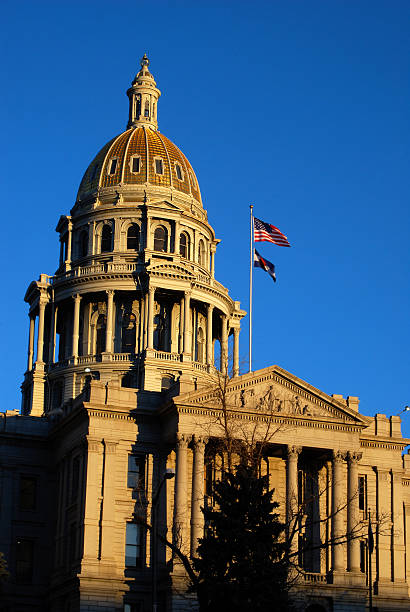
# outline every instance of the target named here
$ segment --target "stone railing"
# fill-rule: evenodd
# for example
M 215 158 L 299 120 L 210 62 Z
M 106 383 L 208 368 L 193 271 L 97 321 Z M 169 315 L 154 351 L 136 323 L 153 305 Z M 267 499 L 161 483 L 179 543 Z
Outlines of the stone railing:
M 314 583 L 326 583 L 328 582 L 326 574 L 310 572 L 304 572 L 303 576 L 305 581 L 307 582 Z
M 153 352 L 153 356 L 154 358 L 168 361 L 180 362 L 181 360 L 181 355 L 178 353 L 173 353 L 164 351 L 160 351 L 154 350 Z
M 137 268 L 137 263 L 117 263 L 109 262 L 107 263 L 102 263 L 85 266 L 79 266 L 50 278 L 49 281 L 53 284 L 70 279 L 103 274 L 123 273 L 130 274 L 134 273 Z
M 50 371 L 61 368 L 72 366 L 84 366 L 91 365 L 96 363 L 123 362 L 131 363 L 138 359 L 139 355 L 132 353 L 110 353 L 104 352 L 100 354 L 85 355 L 76 357 L 70 357 L 48 365 Z M 183 356 L 179 353 L 174 353 L 150 349 L 147 357 L 169 362 L 183 362 Z M 202 372 L 211 374 L 217 372 L 216 368 L 212 365 L 204 363 L 191 361 L 190 363 L 193 369 Z

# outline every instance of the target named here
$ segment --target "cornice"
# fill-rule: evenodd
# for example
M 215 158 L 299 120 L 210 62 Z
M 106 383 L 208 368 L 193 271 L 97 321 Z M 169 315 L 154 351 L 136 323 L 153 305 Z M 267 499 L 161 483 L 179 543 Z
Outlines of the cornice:
M 410 444 L 410 439 L 402 438 L 403 439 L 393 438 L 389 438 L 367 435 L 362 433 L 360 436 L 360 443 L 361 447 L 366 448 L 376 448 L 394 450 L 402 450 Z

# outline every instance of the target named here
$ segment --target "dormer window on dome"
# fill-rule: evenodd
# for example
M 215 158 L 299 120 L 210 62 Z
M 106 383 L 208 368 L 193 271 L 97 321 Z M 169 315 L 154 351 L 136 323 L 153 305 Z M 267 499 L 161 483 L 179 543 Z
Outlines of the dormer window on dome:
M 118 159 L 119 158 L 115 157 L 111 159 L 108 165 L 107 175 L 108 174 L 110 176 L 114 175 L 116 172 L 118 164 Z
M 163 175 L 164 173 L 164 168 L 163 159 L 159 157 L 155 157 L 157 158 L 154 158 L 154 163 L 155 173 L 159 175 Z
M 178 180 L 182 181 L 183 179 L 183 172 L 180 164 L 176 162 L 175 163 L 175 169 L 176 175 Z
M 141 155 L 132 155 L 130 159 L 130 169 L 131 173 L 136 174 L 140 173 L 142 165 L 141 159 Z

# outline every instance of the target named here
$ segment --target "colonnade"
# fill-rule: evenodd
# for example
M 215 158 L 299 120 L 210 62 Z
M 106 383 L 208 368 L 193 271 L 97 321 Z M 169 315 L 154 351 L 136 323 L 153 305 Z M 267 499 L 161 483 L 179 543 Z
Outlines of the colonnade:
M 176 473 L 174 495 L 173 539 L 181 548 L 183 552 L 195 556 L 198 540 L 203 536 L 204 520 L 201 508 L 204 503 L 204 465 L 206 438 L 200 436 L 183 434 L 177 434 L 176 449 Z M 190 535 L 188 537 L 188 445 L 192 441 L 193 458 L 191 496 Z
M 358 528 L 360 523 L 358 497 L 358 465 L 362 454 L 350 451 L 346 453 L 337 450 L 332 452 L 331 510 L 330 518 L 331 522 L 331 565 L 333 573 L 346 572 L 344 549 L 347 542 L 347 571 L 360 574 L 360 541 L 358 537 Z M 298 457 L 303 448 L 295 446 L 287 446 L 286 475 L 286 520 L 288 535 L 290 542 L 290 551 L 293 561 L 297 563 L 298 543 L 298 522 L 301 518 L 298 514 L 299 507 L 298 490 Z M 346 481 L 344 464 L 347 459 L 347 483 Z M 347 513 L 347 531 L 345 527 L 345 517 Z
M 154 338 L 155 296 L 156 286 L 150 285 L 142 300 L 141 309 L 144 319 L 142 344 L 145 349 L 154 350 Z M 180 327 L 179 352 L 188 355 L 192 355 L 192 335 L 191 306 L 192 294 L 190 290 L 186 290 L 183 294 L 180 304 L 181 312 Z M 79 355 L 80 315 L 80 310 L 82 295 L 76 293 L 72 295 L 73 308 L 71 356 L 76 359 Z M 38 326 L 36 362 L 43 362 L 44 353 L 45 325 L 45 308 L 50 299 L 46 296 L 41 294 L 38 307 Z M 105 341 L 105 352 L 113 353 L 114 298 L 115 290 L 106 290 L 107 299 Z M 214 308 L 213 304 L 206 304 L 206 344 L 204 354 L 204 359 L 207 364 L 213 366 L 213 322 Z M 55 355 L 58 308 L 58 303 L 51 301 L 51 309 L 49 343 L 48 359 L 52 364 L 55 360 Z M 227 313 L 221 313 L 221 359 L 220 368 L 223 373 L 227 373 L 228 351 L 228 317 Z M 31 371 L 33 367 L 35 330 L 35 314 L 29 313 L 29 336 L 27 370 Z M 239 376 L 239 327 L 233 329 L 233 376 Z

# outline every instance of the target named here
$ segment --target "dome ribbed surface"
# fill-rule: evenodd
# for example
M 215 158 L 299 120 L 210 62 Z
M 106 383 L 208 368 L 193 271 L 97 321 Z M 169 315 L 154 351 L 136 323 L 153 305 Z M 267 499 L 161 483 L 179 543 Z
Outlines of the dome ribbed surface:
M 190 195 L 202 205 L 199 187 L 192 167 L 180 149 L 161 133 L 146 127 L 139 127 L 129 129 L 117 136 L 105 145 L 90 164 L 82 179 L 77 198 L 82 198 L 99 187 L 112 187 L 116 185 L 141 185 L 148 184 L 166 187 L 171 187 L 185 194 Z M 155 161 L 158 157 L 163 163 L 163 175 L 156 173 L 155 168 Z M 133 157 L 140 157 L 138 173 L 133 171 Z M 115 172 L 110 174 L 113 159 L 117 159 Z

